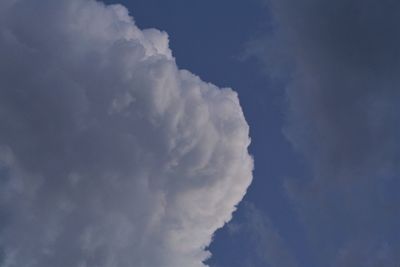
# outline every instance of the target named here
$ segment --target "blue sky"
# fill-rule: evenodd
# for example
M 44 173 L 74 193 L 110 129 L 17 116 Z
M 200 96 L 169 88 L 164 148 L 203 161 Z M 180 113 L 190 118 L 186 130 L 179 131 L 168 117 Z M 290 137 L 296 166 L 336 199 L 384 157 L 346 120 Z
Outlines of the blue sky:
M 400 194 L 400 154 L 399 77 L 400 63 L 399 4 L 394 1 L 318 0 L 251 0 L 247 1 L 209 0 L 104 0 L 105 5 L 90 0 L 45 0 L 37 2 L 5 0 L 0 6 L 0 85 L 0 159 L 0 215 L 0 267 L 28 266 L 39 267 L 129 267 L 261 267 L 397 267 L 400 260 Z M 239 105 L 236 95 L 224 87 L 231 88 L 238 93 Z

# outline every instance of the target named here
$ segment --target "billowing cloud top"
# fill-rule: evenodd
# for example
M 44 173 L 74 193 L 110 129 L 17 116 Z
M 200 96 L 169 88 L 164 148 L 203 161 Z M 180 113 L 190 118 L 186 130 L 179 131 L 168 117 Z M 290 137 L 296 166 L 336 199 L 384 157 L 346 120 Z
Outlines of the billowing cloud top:
M 169 47 L 167 34 L 154 29 L 139 30 L 125 8 L 119 5 L 108 6 L 92 0 L 61 0 L 57 1 L 1 0 L 0 6 L 0 228 L 1 266 L 60 267 L 187 267 L 204 266 L 203 261 L 210 255 L 205 249 L 211 241 L 213 233 L 227 221 L 251 182 L 253 164 L 247 150 L 250 141 L 248 135 L 249 128 L 244 118 L 236 93 L 229 89 L 220 89 L 201 80 L 190 72 L 178 69 Z

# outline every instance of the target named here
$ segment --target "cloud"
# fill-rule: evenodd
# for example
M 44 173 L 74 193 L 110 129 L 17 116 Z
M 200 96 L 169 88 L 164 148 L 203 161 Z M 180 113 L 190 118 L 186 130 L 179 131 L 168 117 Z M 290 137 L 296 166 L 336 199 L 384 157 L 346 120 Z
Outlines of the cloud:
M 298 265 L 296 259 L 290 251 L 281 235 L 269 217 L 260 210 L 253 204 L 249 202 L 245 202 L 243 206 L 244 208 L 244 223 L 240 225 L 240 231 L 244 232 L 247 236 L 251 238 L 253 244 L 253 248 L 256 252 L 257 257 L 261 265 L 266 265 L 272 267 L 297 267 Z M 249 263 L 249 266 L 256 265 Z
M 400 35 L 397 30 L 398 21 L 396 15 L 400 5 L 385 0 L 377 4 L 373 1 L 336 1 L 332 3 L 328 1 L 305 0 L 296 2 L 289 0 L 279 1 L 269 0 L 269 6 L 278 26 L 274 33 L 261 43 L 257 43 L 260 50 L 269 38 L 278 43 L 275 47 L 264 46 L 264 51 L 257 51 L 267 60 L 266 64 L 271 68 L 267 56 L 271 58 L 278 57 L 277 61 L 290 57 L 290 64 L 295 65 L 295 69 L 290 78 L 287 93 L 290 106 L 289 121 L 287 135 L 297 147 L 324 168 L 347 169 L 354 169 L 358 167 L 358 171 L 362 172 L 367 164 L 374 170 L 393 167 L 398 159 L 396 155 L 399 149 L 396 139 L 399 130 L 396 104 L 399 96 L 397 88 L 399 80 L 397 76 L 400 56 Z M 286 58 L 275 51 L 284 46 Z
M 119 5 L 107 6 L 99 2 L 88 0 L 51 1 L 3 0 L 0 4 L 0 151 L 0 228 L 1 266 L 115 267 L 136 266 L 152 267 L 201 266 L 210 253 L 204 250 L 210 243 L 214 231 L 229 221 L 237 203 L 241 200 L 252 179 L 252 160 L 247 151 L 249 129 L 242 112 L 236 93 L 227 88 L 221 89 L 184 70 L 179 70 L 168 46 L 168 34 L 154 29 L 139 30 L 125 8 Z
M 221 253 L 217 253 L 218 257 L 212 257 L 208 263 L 213 267 L 233 266 L 250 267 L 260 266 L 273 267 L 299 267 L 296 255 L 292 251 L 289 245 L 283 237 L 276 223 L 267 216 L 264 211 L 259 209 L 252 202 L 244 201 L 240 205 L 238 210 L 235 214 L 234 219 L 227 224 L 224 231 L 216 235 L 224 234 L 225 243 L 218 242 L 222 239 L 216 239 L 216 243 L 211 246 L 218 247 Z
M 322 266 L 349 266 L 342 263 L 343 251 L 361 251 L 367 256 L 372 254 L 364 252 L 369 250 L 360 246 L 366 238 L 371 247 L 378 247 L 384 242 L 389 250 L 399 250 L 400 244 L 391 237 L 396 230 L 394 226 L 400 222 L 398 200 L 394 193 L 399 187 L 400 145 L 398 138 L 400 131 L 399 101 L 400 35 L 398 30 L 400 5 L 394 1 L 364 1 L 270 0 L 266 2 L 269 14 L 274 17 L 274 30 L 251 43 L 248 53 L 259 57 L 265 64 L 268 71 L 286 82 L 287 120 L 285 134 L 299 153 L 303 155 L 310 167 L 312 175 L 311 179 L 294 179 L 286 182 L 287 191 L 310 235 L 310 242 L 314 244 L 314 253 Z M 366 266 L 357 254 L 349 252 L 346 257 L 353 254 L 356 259 L 351 266 Z M 356 245 L 358 249 L 345 249 Z

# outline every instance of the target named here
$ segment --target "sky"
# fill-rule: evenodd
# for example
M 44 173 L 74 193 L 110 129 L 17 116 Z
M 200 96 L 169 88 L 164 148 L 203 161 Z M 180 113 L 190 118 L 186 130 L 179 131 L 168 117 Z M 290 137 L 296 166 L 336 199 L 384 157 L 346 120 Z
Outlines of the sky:
M 400 109 L 400 32 L 400 4 L 392 0 L 246 0 L 168 0 L 34 0 L 0 0 L 0 267 L 262 267 L 398 267 L 400 260 L 400 179 Z

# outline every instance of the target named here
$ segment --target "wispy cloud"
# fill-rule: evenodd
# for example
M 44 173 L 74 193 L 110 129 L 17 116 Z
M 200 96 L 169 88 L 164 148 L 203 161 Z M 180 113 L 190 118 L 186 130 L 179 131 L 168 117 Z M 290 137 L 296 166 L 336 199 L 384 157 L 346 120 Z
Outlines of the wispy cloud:
M 352 262 L 352 266 L 378 266 L 380 261 L 362 245 L 368 239 L 369 246 L 378 248 L 384 244 L 388 251 L 398 251 L 400 247 L 398 239 L 392 237 L 397 231 L 394 225 L 400 223 L 398 198 L 394 192 L 399 190 L 400 144 L 397 139 L 400 135 L 399 90 L 400 50 L 399 17 L 400 5 L 394 1 L 366 1 L 268 0 L 267 5 L 270 15 L 274 17 L 274 28 L 270 33 L 251 43 L 249 52 L 263 60 L 267 70 L 286 82 L 287 110 L 287 123 L 284 132 L 297 151 L 305 157 L 312 171 L 312 179 L 288 180 L 286 184 L 288 193 L 314 244 L 314 254 L 322 266 L 348 266 L 344 262 Z M 384 253 L 387 261 L 393 261 L 394 254 Z M 350 258 L 354 253 L 354 261 L 346 260 Z M 365 255 L 366 259 L 355 255 Z
M 232 236 L 244 235 L 242 238 L 235 238 L 235 240 L 244 239 L 251 242 L 247 242 L 248 248 L 252 251 L 251 255 L 254 257 L 246 257 L 243 261 L 243 266 L 246 267 L 262 266 L 277 267 L 298 267 L 298 262 L 282 237 L 278 229 L 267 215 L 263 211 L 259 209 L 252 203 L 245 201 L 241 207 L 241 211 L 243 214 L 243 218 L 238 222 L 232 222 L 227 225 L 228 230 Z

